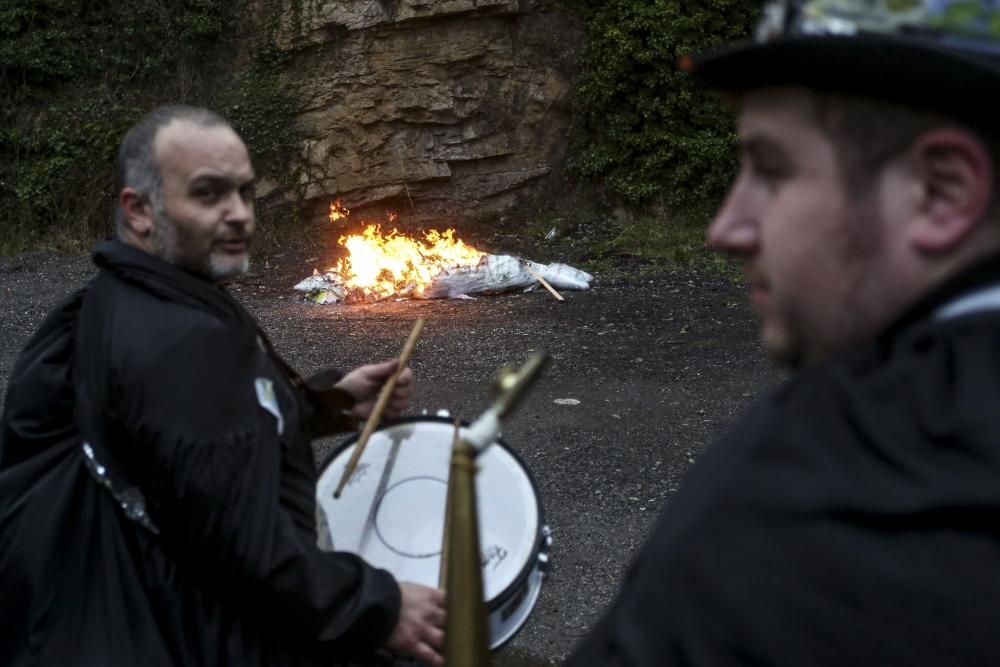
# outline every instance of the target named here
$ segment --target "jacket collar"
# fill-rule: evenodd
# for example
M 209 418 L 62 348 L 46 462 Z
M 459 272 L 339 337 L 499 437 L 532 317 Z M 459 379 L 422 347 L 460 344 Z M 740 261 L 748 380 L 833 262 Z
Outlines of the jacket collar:
M 252 319 L 245 309 L 236 302 L 222 287 L 172 265 L 153 255 L 125 243 L 115 238 L 99 242 L 93 255 L 93 261 L 98 267 L 125 282 L 131 284 L 166 300 L 209 311 L 226 320 L 250 323 Z
M 1000 251 L 989 255 L 961 270 L 927 293 L 908 309 L 879 337 L 886 341 L 895 338 L 898 334 L 919 322 L 929 319 L 944 319 L 973 312 L 1000 309 L 1000 300 L 993 297 L 1000 296 L 996 290 L 1000 290 Z

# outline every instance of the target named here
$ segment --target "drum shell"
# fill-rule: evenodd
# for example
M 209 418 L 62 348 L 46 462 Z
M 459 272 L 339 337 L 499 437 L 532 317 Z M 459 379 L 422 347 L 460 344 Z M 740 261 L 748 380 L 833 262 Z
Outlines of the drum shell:
M 337 548 L 357 553 L 379 567 L 384 567 L 400 579 L 436 586 L 436 573 L 440 560 L 440 538 L 451 440 L 455 421 L 444 417 L 410 417 L 387 423 L 374 432 L 359 462 L 358 469 L 364 473 L 381 476 L 379 488 L 354 489 L 357 470 L 337 501 L 333 499 L 332 493 L 357 440 L 357 433 L 336 448 L 321 465 L 317 488 L 317 508 L 321 548 L 332 548 L 330 537 Z M 547 566 L 551 538 L 534 478 L 521 457 L 499 437 L 478 460 L 481 472 L 477 476 L 477 494 L 480 513 L 480 545 L 484 553 L 484 582 L 492 648 L 496 649 L 511 639 L 524 624 L 537 601 Z M 530 532 L 522 536 L 515 554 L 521 554 L 516 571 L 508 569 L 501 579 L 491 578 L 486 569 L 496 554 L 487 553 L 491 543 L 482 538 L 491 534 L 491 524 L 503 524 L 505 519 L 490 507 L 504 499 L 490 497 L 506 492 L 480 482 L 500 473 L 502 467 L 509 483 L 531 499 L 521 511 L 534 517 Z M 409 541 L 400 550 L 393 537 L 410 538 L 397 531 L 412 532 L 417 528 L 412 524 L 395 528 L 383 517 L 398 514 L 399 506 L 419 505 L 423 496 L 433 496 L 430 522 L 433 527 L 415 548 Z M 412 459 L 413 446 L 425 446 L 424 453 L 433 450 L 433 464 Z M 403 561 L 380 562 L 377 552 L 385 547 L 396 552 Z M 358 503 L 368 504 L 352 512 L 338 505 L 353 493 Z M 400 571 L 421 559 L 429 559 L 419 564 L 423 576 L 411 577 Z M 412 439 L 410 450 L 397 449 L 397 454 L 385 453 L 396 442 L 405 443 Z M 357 545 L 351 541 L 358 531 L 367 531 Z M 497 581 L 510 580 L 499 590 L 490 591 Z M 371 487 L 375 478 L 368 478 L 357 485 Z M 435 580 L 429 580 L 429 567 L 433 564 Z M 337 533 L 343 531 L 350 533 L 347 540 Z M 410 475 L 407 466 L 420 469 Z M 365 499 L 357 496 L 366 493 L 372 497 Z M 342 517 L 350 514 L 349 525 Z M 435 445 L 426 444 L 429 437 Z

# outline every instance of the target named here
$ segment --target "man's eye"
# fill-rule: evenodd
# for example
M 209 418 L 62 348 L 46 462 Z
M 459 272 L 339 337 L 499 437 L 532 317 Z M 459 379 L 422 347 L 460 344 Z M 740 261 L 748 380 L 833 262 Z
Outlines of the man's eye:
M 245 185 L 240 188 L 240 195 L 244 201 L 252 201 L 255 197 L 255 187 L 252 183 L 248 185 Z
M 768 181 L 777 181 L 785 178 L 789 175 L 789 171 L 786 165 L 766 162 L 758 162 L 753 165 L 754 172 L 761 178 Z
M 214 202 L 218 198 L 218 194 L 217 190 L 209 188 L 199 188 L 194 191 L 194 197 L 203 202 L 208 203 Z

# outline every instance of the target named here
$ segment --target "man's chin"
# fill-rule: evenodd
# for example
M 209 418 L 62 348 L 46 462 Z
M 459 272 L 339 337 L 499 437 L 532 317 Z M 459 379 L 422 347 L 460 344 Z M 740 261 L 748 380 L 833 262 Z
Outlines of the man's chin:
M 787 334 L 772 324 L 765 323 L 761 330 L 761 344 L 768 357 L 776 364 L 790 370 L 794 370 L 802 366 L 801 352 Z
M 208 271 L 210 279 L 216 282 L 223 282 L 235 279 L 246 274 L 250 268 L 250 260 L 248 254 L 245 253 L 240 255 L 235 255 L 221 256 L 213 255 L 210 260 Z

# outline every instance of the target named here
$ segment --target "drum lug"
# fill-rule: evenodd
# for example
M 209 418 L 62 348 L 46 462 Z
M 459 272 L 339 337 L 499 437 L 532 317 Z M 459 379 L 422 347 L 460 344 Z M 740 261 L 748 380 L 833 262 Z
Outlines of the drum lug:
M 538 567 L 539 571 L 544 575 L 548 572 L 550 565 L 550 561 L 548 553 L 539 553 L 537 557 Z
M 539 570 L 544 576 L 549 569 L 550 565 L 549 549 L 551 548 L 553 542 L 551 529 L 545 524 L 541 529 L 541 534 L 542 538 L 539 553 L 537 557 L 538 566 Z

